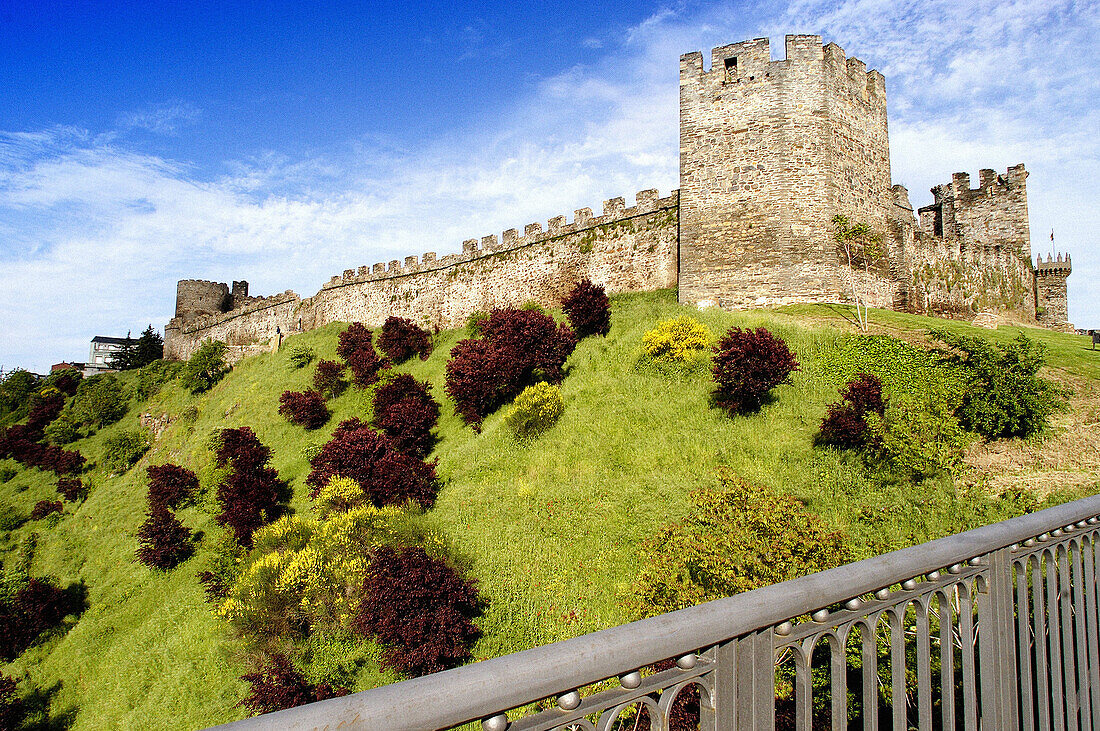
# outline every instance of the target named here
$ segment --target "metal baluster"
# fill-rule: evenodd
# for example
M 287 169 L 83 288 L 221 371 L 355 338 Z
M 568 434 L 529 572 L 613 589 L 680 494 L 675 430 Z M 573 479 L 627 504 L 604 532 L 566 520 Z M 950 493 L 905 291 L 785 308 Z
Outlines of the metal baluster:
M 1032 666 L 1033 668 L 1032 640 L 1030 618 L 1028 568 L 1029 559 L 1015 562 L 1016 573 L 1017 621 L 1017 638 L 1019 658 L 1019 687 L 1021 706 L 1021 730 L 1026 731 L 1033 731 L 1035 710 Z
M 979 589 L 977 596 L 979 624 L 980 675 L 982 718 L 984 728 L 1010 729 L 1018 726 L 1018 693 L 1015 657 L 1015 643 L 1012 616 L 1012 568 L 1009 549 L 1001 549 L 988 554 L 989 571 L 978 579 Z
M 1074 605 L 1074 634 L 1076 641 L 1076 659 L 1078 680 L 1078 701 L 1080 705 L 1079 727 L 1086 730 L 1091 728 L 1092 712 L 1090 700 L 1088 657 L 1086 642 L 1086 621 L 1084 605 L 1085 584 L 1082 553 L 1083 549 L 1083 542 L 1080 538 L 1070 542 L 1071 550 L 1070 557 L 1073 562 L 1072 569 L 1074 580 L 1072 586 Z
M 1054 731 L 1065 731 L 1065 698 L 1063 686 L 1060 624 L 1059 618 L 1058 571 L 1053 549 L 1048 549 L 1043 554 L 1046 578 L 1047 620 L 1051 685 L 1051 708 Z
M 1096 729 L 1100 728 L 1100 645 L 1097 632 L 1100 627 L 1100 617 L 1098 617 L 1096 595 L 1096 565 L 1095 561 L 1096 533 L 1092 532 L 1085 537 L 1082 542 L 1083 580 L 1082 588 L 1085 599 L 1085 619 L 1084 623 L 1087 642 L 1087 662 L 1089 671 L 1092 719 L 1092 728 Z
M 712 691 L 709 704 L 700 704 L 700 731 L 719 731 L 730 728 L 737 728 L 736 709 L 736 640 L 713 647 L 706 653 L 706 657 L 714 661 L 714 669 L 711 675 L 712 681 Z
M 881 613 L 869 617 L 863 625 L 861 632 L 862 654 L 862 704 L 864 716 L 864 731 L 878 731 L 878 712 L 879 708 L 877 635 Z
M 1051 710 L 1052 698 L 1049 690 L 1051 682 L 1050 671 L 1051 664 L 1048 655 L 1048 624 L 1046 620 L 1045 597 L 1045 587 L 1043 566 L 1044 562 L 1043 553 L 1031 558 L 1032 593 L 1033 602 L 1035 669 L 1037 687 L 1038 723 L 1040 731 L 1050 731 L 1052 714 Z
M 1055 548 L 1057 558 L 1059 577 L 1059 589 L 1060 629 L 1062 640 L 1062 658 L 1064 677 L 1064 689 L 1066 701 L 1066 714 L 1065 725 L 1067 729 L 1078 728 L 1078 710 L 1074 651 L 1071 587 L 1069 572 L 1069 546 L 1064 544 Z
M 906 704 L 905 654 L 904 635 L 904 619 L 907 603 L 888 610 L 887 614 L 890 627 L 891 681 L 892 690 L 891 695 L 892 718 L 894 731 L 907 731 Z
M 939 606 L 940 655 L 941 667 L 940 673 L 941 695 L 942 727 L 945 731 L 954 731 L 955 727 L 954 662 L 953 611 L 951 602 L 947 594 L 941 591 L 936 593 Z
M 931 596 L 914 601 L 916 638 L 917 686 L 917 703 L 918 727 L 919 731 L 932 731 L 931 669 L 930 665 L 931 657 L 928 606 L 927 602 L 931 602 Z
M 812 637 L 799 644 L 792 646 L 795 666 L 794 696 L 795 710 L 795 725 L 796 731 L 809 731 L 812 727 L 812 656 L 817 637 Z
M 959 607 L 958 611 L 959 621 L 963 698 L 964 730 L 977 731 L 978 727 L 974 644 L 974 624 L 972 594 L 972 580 L 968 582 L 961 582 L 957 585 Z
M 847 709 L 847 680 L 846 675 L 847 667 L 846 650 L 849 627 L 838 628 L 835 634 L 830 636 L 830 650 L 831 666 L 830 670 L 831 682 L 830 686 L 831 698 L 832 724 L 834 731 L 846 731 L 848 718 Z
M 736 728 L 742 731 L 773 731 L 775 711 L 775 655 L 774 632 L 770 627 L 744 636 L 736 641 L 737 662 L 736 673 Z M 730 727 L 719 725 L 723 729 Z

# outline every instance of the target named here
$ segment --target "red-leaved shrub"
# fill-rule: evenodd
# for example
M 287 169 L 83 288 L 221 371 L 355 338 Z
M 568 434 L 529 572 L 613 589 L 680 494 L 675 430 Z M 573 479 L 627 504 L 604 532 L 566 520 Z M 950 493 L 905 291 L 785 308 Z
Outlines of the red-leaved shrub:
M 610 329 L 610 305 L 604 287 L 596 285 L 587 278 L 583 278 L 569 293 L 562 302 L 562 307 L 577 338 L 580 339 L 595 334 L 606 336 Z
M 79 478 L 68 478 L 62 477 L 58 479 L 57 488 L 57 492 L 67 501 L 72 502 L 76 502 L 83 498 L 86 494 L 86 488 L 83 483 Z
M 63 510 L 63 505 L 61 501 L 52 501 L 43 499 L 37 502 L 32 509 L 30 516 L 30 520 L 40 520 L 53 513 L 61 513 Z
M 65 395 L 61 393 L 57 393 L 42 397 L 36 397 L 28 413 L 27 426 L 36 431 L 40 431 L 52 422 L 63 411 L 65 400 Z
M 0 431 L 0 458 L 12 458 L 27 467 L 37 467 L 44 470 L 50 470 L 59 475 L 79 473 L 84 464 L 84 458 L 79 452 L 63 450 L 60 446 L 40 443 L 43 438 L 42 427 L 33 427 L 28 424 L 19 424 Z
M 431 430 L 437 423 L 440 411 L 439 405 L 430 394 L 430 384 L 419 382 L 409 374 L 401 374 L 376 390 L 373 403 L 374 409 L 373 424 L 388 436 L 396 449 L 423 458 L 430 453 L 434 440 Z
M 434 502 L 438 489 L 434 463 L 428 463 L 418 457 L 398 451 L 388 437 L 372 429 L 358 419 L 354 418 L 342 422 L 333 433 L 332 437 L 310 461 L 312 469 L 306 481 L 312 488 L 311 497 L 316 498 L 320 490 L 332 477 L 342 476 L 356 481 L 373 504 L 379 507 L 392 504 L 401 504 L 411 499 L 425 507 L 430 507 Z
M 847 449 L 854 449 L 866 446 L 866 414 L 872 412 L 883 415 L 885 408 L 881 382 L 876 376 L 860 372 L 853 380 L 849 381 L 841 392 L 842 401 L 829 405 L 820 426 L 819 433 L 815 440 L 818 444 L 829 445 Z
M 270 713 L 325 699 L 347 695 L 348 690 L 341 687 L 333 687 L 324 683 L 316 685 L 310 684 L 303 674 L 297 670 L 286 656 L 276 652 L 259 671 L 241 676 L 251 687 L 249 694 L 238 705 L 256 714 Z
M 774 336 L 763 327 L 752 330 L 733 327 L 717 342 L 713 364 L 713 374 L 718 386 L 715 395 L 715 402 L 732 414 L 746 413 L 759 409 L 770 390 L 781 383 L 787 382 L 790 374 L 799 369 L 798 362 L 783 340 Z
M 363 599 L 352 621 L 353 628 L 364 635 L 375 637 L 385 647 L 384 665 L 411 675 L 418 676 L 457 666 L 467 660 L 480 631 L 472 620 L 479 615 L 479 599 L 474 582 L 463 578 L 444 562 L 429 556 L 419 547 L 397 547 L 382 546 L 373 552 L 362 591 Z
M 316 390 L 308 390 L 303 392 L 284 391 L 280 398 L 279 413 L 293 423 L 312 430 L 319 428 L 328 421 L 330 414 L 322 394 Z
M 72 603 L 64 591 L 45 579 L 32 579 L 12 597 L 0 600 L 0 661 L 9 662 L 20 654 L 36 640 L 41 633 L 60 624 L 65 615 L 70 613 Z
M 147 500 L 150 507 L 163 506 L 175 510 L 197 491 L 199 484 L 198 478 L 192 470 L 170 463 L 162 465 L 147 467 L 148 485 Z
M 336 361 L 320 360 L 315 369 L 313 380 L 314 388 L 327 398 L 332 398 L 340 395 L 346 386 L 343 376 L 346 366 Z
M 560 383 L 564 377 L 563 365 L 576 346 L 576 337 L 567 325 L 557 325 L 552 318 L 536 310 L 496 309 L 481 323 L 480 338 L 462 340 L 453 348 L 447 365 L 446 390 L 455 402 L 456 413 L 477 431 L 487 415 L 536 381 Z
M 276 470 L 267 467 L 271 451 L 259 441 L 249 427 L 234 428 L 221 431 L 215 459 L 219 467 L 231 465 L 232 471 L 218 487 L 217 499 L 222 510 L 216 517 L 217 522 L 232 529 L 236 540 L 242 546 L 251 547 L 254 530 L 277 517 L 280 496 L 286 491 L 286 484 L 279 479 Z
M 23 705 L 16 693 L 16 681 L 6 676 L 0 675 L 0 729 L 16 729 L 22 721 L 24 713 Z
M 393 316 L 389 316 L 383 325 L 378 340 L 378 348 L 394 363 L 402 363 L 417 354 L 421 360 L 426 360 L 429 356 L 432 349 L 430 333 L 420 327 L 410 319 Z
M 193 552 L 191 541 L 191 531 L 180 522 L 166 506 L 159 504 L 150 507 L 146 520 L 139 529 L 137 534 L 139 545 L 136 554 L 140 561 L 153 568 L 169 570 L 186 560 Z
M 70 396 L 74 396 L 82 379 L 82 374 L 78 371 L 69 369 L 57 372 L 51 375 L 50 380 L 50 384 L 66 395 Z
M 379 371 L 390 366 L 389 362 L 378 356 L 372 343 L 372 333 L 360 323 L 355 322 L 339 335 L 339 340 L 336 352 L 344 361 L 351 372 L 353 382 L 360 387 L 366 387 L 377 381 Z

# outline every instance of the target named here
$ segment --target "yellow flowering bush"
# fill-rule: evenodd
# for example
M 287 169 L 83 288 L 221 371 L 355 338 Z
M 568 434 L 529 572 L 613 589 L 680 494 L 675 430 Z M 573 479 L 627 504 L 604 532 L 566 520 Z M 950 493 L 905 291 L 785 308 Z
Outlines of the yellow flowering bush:
M 505 422 L 519 438 L 535 436 L 554 424 L 564 411 L 560 388 L 545 382 L 540 382 L 523 390 L 516 398 L 512 408 L 505 417 Z
M 653 329 L 643 335 L 643 344 L 647 355 L 654 359 L 685 363 L 704 358 L 711 342 L 711 334 L 708 328 L 696 319 L 687 315 L 668 320 L 662 321 Z

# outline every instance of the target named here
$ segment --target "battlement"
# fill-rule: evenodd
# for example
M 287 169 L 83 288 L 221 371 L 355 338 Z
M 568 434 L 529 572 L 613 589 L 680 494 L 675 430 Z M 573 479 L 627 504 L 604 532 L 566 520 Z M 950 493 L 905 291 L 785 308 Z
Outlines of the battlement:
M 1024 186 L 1028 174 L 1023 164 L 1018 164 L 1008 168 L 1006 174 L 1002 175 L 991 169 L 980 169 L 979 174 L 979 184 L 977 188 L 971 188 L 971 178 L 968 172 L 957 172 L 953 174 L 951 183 L 938 185 L 931 189 L 937 201 L 949 195 L 958 200 L 972 199 L 979 197 L 992 197 L 996 195 L 1007 193 L 1012 188 Z
M 414 255 L 405 257 L 403 263 L 398 260 L 345 270 L 339 275 L 332 276 L 320 289 L 325 290 L 362 282 L 403 277 L 456 266 L 489 256 L 501 254 L 531 246 L 555 238 L 631 219 L 658 211 L 678 208 L 680 192 L 674 191 L 662 199 L 655 188 L 636 192 L 636 205 L 627 208 L 623 197 L 617 197 L 603 201 L 603 215 L 593 217 L 591 208 L 575 209 L 573 223 L 568 223 L 566 215 L 548 219 L 546 231 L 540 223 L 530 223 L 525 226 L 521 236 L 516 228 L 505 230 L 500 236 L 492 234 L 463 241 L 461 253 L 449 254 L 439 258 L 435 252 L 427 252 L 419 257 Z
M 1058 253 L 1055 259 L 1049 252 L 1044 262 L 1042 255 L 1038 255 L 1035 267 L 1035 272 L 1037 276 L 1068 276 L 1072 271 L 1071 258 L 1069 254 L 1065 254 L 1064 260 L 1062 254 Z
M 852 97 L 885 108 L 886 101 L 885 78 L 878 70 L 868 70 L 864 62 L 854 57 L 847 57 L 843 49 L 835 43 L 823 44 L 820 35 L 786 35 L 784 45 L 785 59 L 771 60 L 769 38 L 757 38 L 711 49 L 710 69 L 704 68 L 704 57 L 700 51 L 682 55 L 680 59 L 680 84 L 703 83 L 718 88 L 733 85 L 776 82 L 795 75 L 807 79 L 820 76 L 835 80 L 844 79 L 843 85 Z M 838 88 L 836 82 L 830 87 Z
M 185 333 L 199 331 L 215 326 L 242 316 L 249 315 L 290 301 L 300 301 L 301 297 L 291 290 L 287 290 L 282 293 L 264 297 L 248 297 L 248 302 L 239 307 L 222 312 L 208 314 L 186 322 L 180 322 L 174 319 L 168 323 L 180 329 Z

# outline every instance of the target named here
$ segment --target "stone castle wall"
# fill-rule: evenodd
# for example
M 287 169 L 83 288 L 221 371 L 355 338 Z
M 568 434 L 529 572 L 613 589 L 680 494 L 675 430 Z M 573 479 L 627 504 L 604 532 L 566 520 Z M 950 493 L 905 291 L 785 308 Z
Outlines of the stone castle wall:
M 431 329 L 461 326 L 472 312 L 503 306 L 520 306 L 532 300 L 546 307 L 559 307 L 562 298 L 582 278 L 587 277 L 611 293 L 662 289 L 677 285 L 678 195 L 659 198 L 656 190 L 639 191 L 636 205 L 628 209 L 621 197 L 604 202 L 603 214 L 595 217 L 588 208 L 577 210 L 571 223 L 564 217 L 551 218 L 545 231 L 540 223 L 526 226 L 522 235 L 516 230 L 463 242 L 463 252 L 437 258 L 436 253 L 351 269 L 331 278 L 314 297 L 303 299 L 291 292 L 269 298 L 255 298 L 243 307 L 224 313 L 211 313 L 187 322 L 175 318 L 165 329 L 165 355 L 170 358 L 187 358 L 208 338 L 228 343 L 233 359 L 268 348 L 278 335 L 316 328 L 333 321 L 357 321 L 377 327 L 390 315 L 407 317 Z

